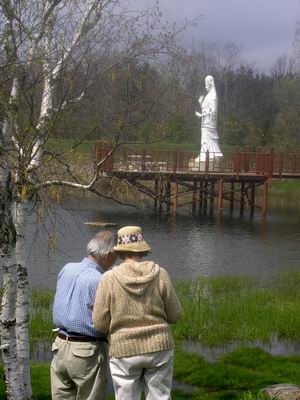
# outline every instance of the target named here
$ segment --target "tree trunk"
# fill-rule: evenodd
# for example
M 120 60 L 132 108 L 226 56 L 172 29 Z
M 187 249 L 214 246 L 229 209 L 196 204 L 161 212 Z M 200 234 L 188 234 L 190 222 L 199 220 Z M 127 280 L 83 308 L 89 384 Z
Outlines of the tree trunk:
M 22 376 L 26 398 L 30 399 L 32 396 L 32 392 L 30 374 L 30 356 L 29 333 L 29 287 L 27 269 L 25 264 L 26 257 L 24 229 L 26 224 L 26 220 L 27 202 L 22 202 L 14 205 L 13 214 L 13 218 L 17 236 L 16 247 L 17 277 L 17 287 L 16 310 L 16 326 L 17 348 L 18 361 L 20 366 L 20 372 Z
M 0 325 L 1 331 L 0 331 L 2 359 L 4 366 L 5 378 L 7 389 L 7 398 L 10 400 L 27 400 L 29 399 L 24 388 L 23 378 L 21 373 L 18 355 L 18 347 L 16 335 L 16 322 L 17 292 L 17 279 L 16 244 L 16 231 L 12 214 L 13 205 L 15 201 L 14 196 L 13 184 L 10 172 L 6 167 L 2 167 L 0 163 L 0 248 L 1 264 L 3 275 L 3 291 L 1 304 Z
M 17 267 L 13 257 L 7 257 L 2 259 L 3 275 L 3 292 L 1 306 L 1 315 L 0 319 L 1 329 L 1 342 L 2 358 L 4 366 L 6 386 L 7 386 L 7 400 L 25 400 L 26 398 L 22 377 L 19 368 L 19 363 L 17 358 L 16 327 L 15 311 L 16 301 L 16 275 Z

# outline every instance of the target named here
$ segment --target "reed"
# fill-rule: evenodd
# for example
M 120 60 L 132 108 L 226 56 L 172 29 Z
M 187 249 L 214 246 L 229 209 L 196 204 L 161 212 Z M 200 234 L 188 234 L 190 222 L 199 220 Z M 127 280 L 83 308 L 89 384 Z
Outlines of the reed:
M 243 342 L 260 340 L 258 341 L 269 342 L 273 339 L 300 341 L 300 333 L 299 329 L 300 319 L 300 295 L 299 291 L 300 273 L 292 271 L 277 276 L 268 282 L 268 286 L 262 287 L 254 279 L 241 277 L 221 277 L 201 278 L 194 282 L 177 283 L 176 288 L 183 307 L 183 318 L 174 328 L 175 339 L 199 341 L 204 345 L 208 346 L 223 345 L 235 341 Z
M 47 343 L 51 343 L 54 337 L 54 335 L 52 331 L 53 327 L 52 316 L 52 307 L 54 295 L 54 290 L 39 290 L 35 289 L 30 291 L 30 315 L 29 322 L 30 340 L 31 350 L 35 349 L 40 342 Z
M 173 329 L 176 340 L 189 340 L 198 341 L 207 346 L 224 345 L 233 341 L 243 342 L 260 340 L 267 343 L 275 338 L 283 340 L 300 341 L 300 333 L 299 329 L 300 323 L 300 271 L 290 271 L 275 276 L 268 281 L 268 285 L 262 286 L 254 279 L 246 277 L 225 276 L 221 277 L 200 278 L 194 282 L 182 281 L 175 284 L 177 293 L 183 308 L 183 318 Z M 54 291 L 50 290 L 46 291 L 35 290 L 31 292 L 30 313 L 30 335 L 32 343 L 44 341 L 51 342 L 53 337 L 52 328 L 52 306 Z

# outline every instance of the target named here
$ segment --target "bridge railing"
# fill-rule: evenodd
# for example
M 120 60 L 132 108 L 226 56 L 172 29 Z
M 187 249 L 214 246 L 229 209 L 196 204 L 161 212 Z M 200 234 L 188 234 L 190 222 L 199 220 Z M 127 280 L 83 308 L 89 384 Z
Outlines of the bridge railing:
M 201 153 L 199 162 L 199 153 L 193 151 L 171 150 L 138 150 L 125 146 L 116 149 L 111 156 L 106 159 L 101 166 L 100 171 L 105 173 L 114 171 L 133 172 L 144 172 L 195 173 L 199 172 L 210 173 L 243 173 L 268 175 L 270 179 L 275 175 L 281 177 L 282 174 L 300 174 L 300 153 L 295 153 L 275 152 L 273 147 L 267 150 L 258 147 L 255 151 L 251 151 L 249 146 L 243 148 L 236 147 L 232 152 L 224 152 L 221 158 L 219 154 L 205 153 Z M 103 160 L 112 149 L 111 145 L 100 142 L 96 142 L 95 147 L 95 157 L 97 161 Z

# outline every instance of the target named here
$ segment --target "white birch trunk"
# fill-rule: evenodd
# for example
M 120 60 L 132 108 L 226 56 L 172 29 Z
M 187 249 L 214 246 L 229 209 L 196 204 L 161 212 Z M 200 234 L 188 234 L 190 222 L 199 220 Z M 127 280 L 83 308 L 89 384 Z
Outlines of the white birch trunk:
M 5 230 L 3 244 L 0 236 L 0 256 L 2 257 L 4 286 L 0 318 L 2 359 L 4 364 L 7 388 L 7 399 L 12 400 L 27 400 L 32 397 L 29 368 L 29 335 L 28 330 L 29 310 L 29 300 L 27 270 L 24 264 L 25 257 L 24 238 L 26 203 L 19 199 L 21 203 L 16 203 L 19 193 L 11 193 L 11 184 L 18 191 L 16 183 L 9 182 L 10 171 L 3 169 L 0 159 L 0 233 L 3 220 L 9 222 L 8 231 L 13 233 L 16 228 L 17 238 L 7 235 Z M 51 40 L 56 8 L 63 4 L 63 0 L 46 0 L 39 33 L 28 36 L 33 39 L 28 62 L 28 67 L 34 60 L 33 54 L 42 49 L 44 54 L 42 58 L 43 66 L 43 89 L 41 107 L 36 127 L 37 134 L 33 144 L 31 154 L 27 158 L 23 146 L 22 138 L 18 124 L 18 110 L 16 106 L 19 91 L 18 68 L 15 68 L 10 97 L 7 109 L 7 116 L 2 126 L 2 133 L 0 137 L 0 158 L 5 143 L 14 143 L 21 162 L 14 166 L 16 179 L 23 175 L 27 177 L 31 184 L 35 185 L 35 171 L 41 164 L 44 145 L 48 137 L 48 125 L 54 111 L 53 106 L 53 98 L 55 86 L 58 77 L 63 67 L 71 56 L 73 51 L 83 36 L 93 29 L 100 18 L 103 4 L 101 0 L 90 0 L 86 11 L 70 44 L 56 65 L 52 65 L 53 50 Z M 9 22 L 9 28 L 14 27 L 14 21 L 21 30 L 26 26 L 16 19 L 14 14 L 9 11 L 14 9 L 15 4 L 8 0 L 4 6 L 0 3 L 0 7 Z M 14 43 L 15 33 L 8 30 L 8 44 Z M 18 54 L 18 47 L 15 47 L 15 63 L 17 66 Z M 28 161 L 27 171 L 23 171 L 24 166 L 23 157 Z M 18 270 L 18 279 L 16 284 L 16 276 Z M 112 0 L 107 0 L 107 5 Z
M 3 292 L 1 304 L 0 325 L 0 331 L 2 358 L 4 366 L 5 377 L 7 392 L 7 398 L 10 400 L 25 400 L 29 399 L 24 388 L 23 378 L 20 369 L 16 331 L 17 285 L 17 267 L 15 249 L 16 240 L 14 222 L 11 215 L 13 200 L 13 191 L 9 167 L 0 165 L 0 221 L 1 225 L 0 230 L 1 231 L 0 244 L 1 265 L 3 274 Z
M 14 256 L 10 257 L 6 257 L 2 259 L 3 273 L 3 293 L 1 305 L 1 315 L 0 319 L 1 327 L 1 342 L 2 358 L 4 366 L 7 395 L 7 400 L 25 400 L 26 398 L 23 382 L 19 370 L 19 363 L 17 357 L 17 348 L 15 327 L 16 325 L 15 313 L 16 297 L 16 273 L 17 267 L 14 261 Z M 13 249 L 11 249 L 12 253 L 13 255 Z
M 17 288 L 16 311 L 16 326 L 17 348 L 17 356 L 20 367 L 20 372 L 22 377 L 25 393 L 29 400 L 32 396 L 31 382 L 30 375 L 30 352 L 29 329 L 29 287 L 26 260 L 25 240 L 24 233 L 26 221 L 27 204 L 24 202 L 14 204 L 13 213 L 13 219 L 17 234 L 16 249 L 17 275 Z

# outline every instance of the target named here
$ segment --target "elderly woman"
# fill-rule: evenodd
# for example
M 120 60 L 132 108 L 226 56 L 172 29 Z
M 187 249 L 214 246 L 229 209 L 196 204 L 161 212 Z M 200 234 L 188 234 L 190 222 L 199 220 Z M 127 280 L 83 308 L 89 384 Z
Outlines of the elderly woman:
M 167 272 L 152 261 L 142 261 L 143 257 L 147 255 L 150 249 L 143 237 L 141 227 L 129 226 L 118 230 L 118 244 L 113 249 L 124 260 L 121 264 L 105 274 L 98 288 L 93 311 L 93 321 L 97 330 L 109 336 L 110 368 L 117 400 L 139 400 L 144 389 L 146 399 L 156 399 L 165 400 L 170 399 L 172 381 L 173 351 L 174 345 L 170 325 L 181 318 L 181 308 Z

